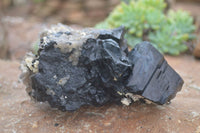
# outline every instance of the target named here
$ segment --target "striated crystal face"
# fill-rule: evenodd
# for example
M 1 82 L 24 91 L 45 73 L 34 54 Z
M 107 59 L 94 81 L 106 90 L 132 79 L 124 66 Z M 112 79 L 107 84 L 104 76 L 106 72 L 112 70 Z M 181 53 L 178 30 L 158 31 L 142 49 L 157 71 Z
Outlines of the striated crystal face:
M 181 78 L 167 63 L 162 55 L 148 42 L 142 42 L 129 52 L 123 37 L 125 32 L 123 27 L 111 30 L 100 30 L 88 28 L 89 29 L 76 30 L 61 24 L 59 24 L 47 30 L 41 34 L 39 50 L 37 55 L 27 54 L 21 66 L 22 70 L 22 74 L 21 77 L 27 87 L 28 94 L 34 99 L 38 101 L 47 101 L 52 107 L 57 108 L 63 111 L 72 111 L 77 109 L 84 105 L 89 105 L 100 106 L 109 103 L 121 103 L 128 105 L 132 102 L 136 101 L 141 98 L 145 98 L 151 101 L 159 104 L 163 104 L 175 97 L 176 93 L 181 89 L 183 82 Z

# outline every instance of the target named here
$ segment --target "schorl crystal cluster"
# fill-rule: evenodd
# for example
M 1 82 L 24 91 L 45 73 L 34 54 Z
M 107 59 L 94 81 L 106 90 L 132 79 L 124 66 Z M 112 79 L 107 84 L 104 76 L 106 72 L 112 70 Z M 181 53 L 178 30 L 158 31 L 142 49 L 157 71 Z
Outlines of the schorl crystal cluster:
M 21 65 L 22 73 L 21 78 L 26 86 L 28 94 L 37 101 L 48 102 L 52 107 L 57 108 L 63 111 L 73 111 L 79 109 L 81 106 L 86 105 L 100 106 L 109 103 L 121 103 L 128 105 L 132 102 L 136 101 L 138 97 L 146 99 L 158 104 L 163 104 L 170 101 L 182 87 L 183 83 L 182 79 L 167 63 L 162 55 L 148 42 L 143 42 L 135 46 L 135 48 L 129 51 L 123 38 L 125 32 L 123 27 L 111 30 L 84 29 L 80 30 L 76 30 L 62 24 L 58 24 L 43 32 L 41 35 L 37 56 L 30 53 L 26 55 L 24 60 Z

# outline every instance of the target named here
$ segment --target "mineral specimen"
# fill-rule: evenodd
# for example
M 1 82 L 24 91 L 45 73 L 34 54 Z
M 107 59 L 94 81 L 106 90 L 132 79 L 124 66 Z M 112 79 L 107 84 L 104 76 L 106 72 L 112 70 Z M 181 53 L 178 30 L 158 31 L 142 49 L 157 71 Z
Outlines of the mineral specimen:
M 100 106 L 109 103 L 116 103 L 121 102 L 126 105 L 139 99 L 140 98 L 144 98 L 159 104 L 163 104 L 171 100 L 181 88 L 183 84 L 183 80 L 167 63 L 162 55 L 148 42 L 143 42 L 135 46 L 130 52 L 126 46 L 126 42 L 123 38 L 125 33 L 123 27 L 111 30 L 103 30 L 91 29 L 75 30 L 67 26 L 59 24 L 43 32 L 41 35 L 38 53 L 37 55 L 27 54 L 21 66 L 22 70 L 22 74 L 21 77 L 27 87 L 27 91 L 30 96 L 37 101 L 47 101 L 52 107 L 57 108 L 63 111 L 72 111 L 77 109 L 84 105 L 89 105 Z

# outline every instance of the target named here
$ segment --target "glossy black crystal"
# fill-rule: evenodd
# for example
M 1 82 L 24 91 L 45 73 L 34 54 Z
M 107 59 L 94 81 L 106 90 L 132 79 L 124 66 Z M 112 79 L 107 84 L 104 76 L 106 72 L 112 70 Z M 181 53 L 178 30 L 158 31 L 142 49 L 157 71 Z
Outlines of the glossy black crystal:
M 71 111 L 79 109 L 83 105 L 89 105 L 100 106 L 109 103 L 119 103 L 124 97 L 134 102 L 134 99 L 130 99 L 130 95 L 139 95 L 158 104 L 163 104 L 174 98 L 177 92 L 181 90 L 183 83 L 182 79 L 167 63 L 162 54 L 161 54 L 148 42 L 142 42 L 136 45 L 135 48 L 129 51 L 124 40 L 124 28 L 120 27 L 116 29 L 109 30 L 86 29 L 79 31 L 70 29 L 69 27 L 61 25 L 63 27 L 52 32 L 47 31 L 41 38 L 40 47 L 37 55 L 32 55 L 26 56 L 23 64 L 23 68 L 26 68 L 21 76 L 27 87 L 27 91 L 29 95 L 38 101 L 47 101 L 50 105 L 63 111 Z

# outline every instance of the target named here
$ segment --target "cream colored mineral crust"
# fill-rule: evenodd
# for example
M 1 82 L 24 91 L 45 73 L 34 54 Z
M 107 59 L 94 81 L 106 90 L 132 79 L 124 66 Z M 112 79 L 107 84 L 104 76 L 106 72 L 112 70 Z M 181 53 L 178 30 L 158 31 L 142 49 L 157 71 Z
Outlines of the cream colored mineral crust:
M 46 29 L 45 31 L 41 33 L 41 40 L 42 38 L 43 42 L 40 47 L 48 45 L 50 42 L 54 42 L 57 44 L 53 46 L 56 48 L 59 48 L 62 53 L 68 53 L 73 51 L 69 58 L 69 61 L 71 61 L 73 65 L 77 65 L 80 54 L 81 54 L 82 46 L 88 38 L 92 38 L 96 39 L 100 33 L 96 32 L 100 30 L 95 30 L 91 28 L 86 28 L 81 30 L 77 30 L 70 28 L 71 27 L 58 23 L 60 24 L 54 25 L 49 29 Z

